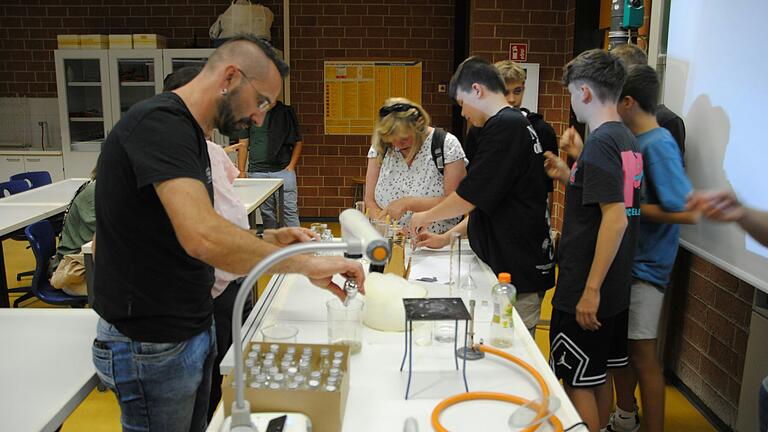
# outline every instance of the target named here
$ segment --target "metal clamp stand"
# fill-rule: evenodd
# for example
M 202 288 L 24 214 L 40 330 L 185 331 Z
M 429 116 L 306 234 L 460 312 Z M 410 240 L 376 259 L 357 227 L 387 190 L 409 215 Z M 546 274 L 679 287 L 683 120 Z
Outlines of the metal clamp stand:
M 457 350 L 457 356 L 465 360 L 479 360 L 485 357 L 485 353 L 476 348 L 474 342 L 474 316 L 476 303 L 474 299 L 469 301 L 471 319 L 469 323 L 469 341 L 465 340 L 465 345 Z
M 403 299 L 405 309 L 405 352 L 400 368 L 402 372 L 405 365 L 406 357 L 408 361 L 408 378 L 405 396 L 406 401 L 408 399 L 412 377 L 413 335 L 413 321 L 448 321 L 452 320 L 455 322 L 454 347 L 453 351 L 456 370 L 459 370 L 457 345 L 458 337 L 458 321 L 464 321 L 465 326 L 464 339 L 464 346 L 467 344 L 471 316 L 460 298 L 407 298 Z M 466 357 L 463 357 L 462 370 L 465 391 L 469 392 L 466 375 Z

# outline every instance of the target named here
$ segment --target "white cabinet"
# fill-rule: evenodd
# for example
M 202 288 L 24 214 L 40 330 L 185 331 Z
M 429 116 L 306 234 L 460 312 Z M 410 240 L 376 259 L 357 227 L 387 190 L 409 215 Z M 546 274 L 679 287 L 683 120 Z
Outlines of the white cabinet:
M 55 50 L 55 59 L 62 145 L 65 173 L 67 177 L 87 177 L 97 161 L 101 144 L 113 125 L 109 88 L 108 50 Z
M 25 172 L 24 163 L 24 157 L 20 155 L 0 155 L 0 182 L 8 181 L 10 176 L 19 173 Z
M 209 56 L 213 53 L 214 49 L 164 49 L 163 54 L 164 76 L 169 74 L 183 67 L 190 66 L 196 66 L 201 67 L 205 65 Z
M 23 151 L 13 151 L 11 152 L 0 152 L 0 182 L 8 180 L 10 176 L 20 173 L 32 171 L 46 171 L 50 173 L 53 182 L 65 179 L 64 168 L 61 152 Z
M 109 50 L 109 65 L 110 91 L 112 111 L 112 118 L 115 124 L 129 108 L 138 102 L 148 99 L 162 91 L 164 76 L 163 71 L 162 50 L 154 49 L 127 49 L 125 50 Z
M 132 50 L 55 50 L 56 73 L 62 140 L 64 171 L 65 177 L 89 177 L 91 170 L 95 167 L 102 144 L 111 129 L 134 104 L 161 92 L 164 78 L 173 71 L 185 66 L 203 66 L 214 49 L 140 49 Z
M 41 156 L 24 156 L 25 171 L 46 171 L 50 173 L 53 182 L 64 180 L 64 171 L 62 157 L 60 156 Z

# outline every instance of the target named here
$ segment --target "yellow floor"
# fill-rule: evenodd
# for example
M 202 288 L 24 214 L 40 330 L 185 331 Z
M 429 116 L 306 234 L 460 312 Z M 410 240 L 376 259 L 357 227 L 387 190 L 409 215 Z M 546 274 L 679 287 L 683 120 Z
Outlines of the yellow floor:
M 74 412 L 64 424 L 62 430 L 66 432 L 78 432 L 82 431 L 97 432 L 120 431 L 119 410 L 115 397 L 111 392 L 101 393 L 95 389 Z M 666 397 L 666 412 L 665 427 L 667 431 L 682 432 L 703 432 L 715 430 L 707 421 L 685 398 L 681 393 L 671 386 L 667 386 Z M 29 285 L 30 279 L 26 279 L 21 282 L 17 282 L 15 277 L 18 272 L 32 269 L 34 265 L 34 259 L 31 252 L 25 248 L 25 244 L 7 239 L 3 244 L 5 253 L 9 287 Z M 536 335 L 536 343 L 546 357 L 549 351 L 548 330 L 548 325 L 540 325 Z M 547 321 L 551 315 L 550 301 L 553 290 L 549 290 L 543 303 L 542 318 Z M 22 307 L 53 307 L 36 300 L 28 300 Z M 338 235 L 338 224 L 329 224 L 336 235 Z M 260 280 L 259 286 L 265 286 L 268 276 Z M 12 294 L 11 302 L 17 296 Z

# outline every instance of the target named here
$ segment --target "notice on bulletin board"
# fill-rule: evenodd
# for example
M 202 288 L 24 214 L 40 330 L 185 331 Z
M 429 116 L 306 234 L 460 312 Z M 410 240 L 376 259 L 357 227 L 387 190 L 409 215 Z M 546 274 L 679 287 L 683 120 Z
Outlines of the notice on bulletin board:
M 410 61 L 324 61 L 324 113 L 325 135 L 371 135 L 377 118 L 378 110 L 388 97 L 404 97 L 421 104 L 422 70 L 422 62 Z

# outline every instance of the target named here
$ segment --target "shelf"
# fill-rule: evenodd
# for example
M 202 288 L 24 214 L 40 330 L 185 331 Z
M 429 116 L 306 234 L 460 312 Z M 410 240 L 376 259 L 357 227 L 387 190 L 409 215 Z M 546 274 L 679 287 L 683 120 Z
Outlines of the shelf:
M 105 118 L 101 117 L 70 117 L 69 120 L 73 122 L 103 122 Z
M 68 82 L 67 85 L 73 87 L 99 87 L 101 86 L 101 82 Z
M 152 81 L 150 82 L 146 81 L 144 82 L 122 82 L 121 81 L 120 86 L 125 87 L 154 87 L 156 82 Z

